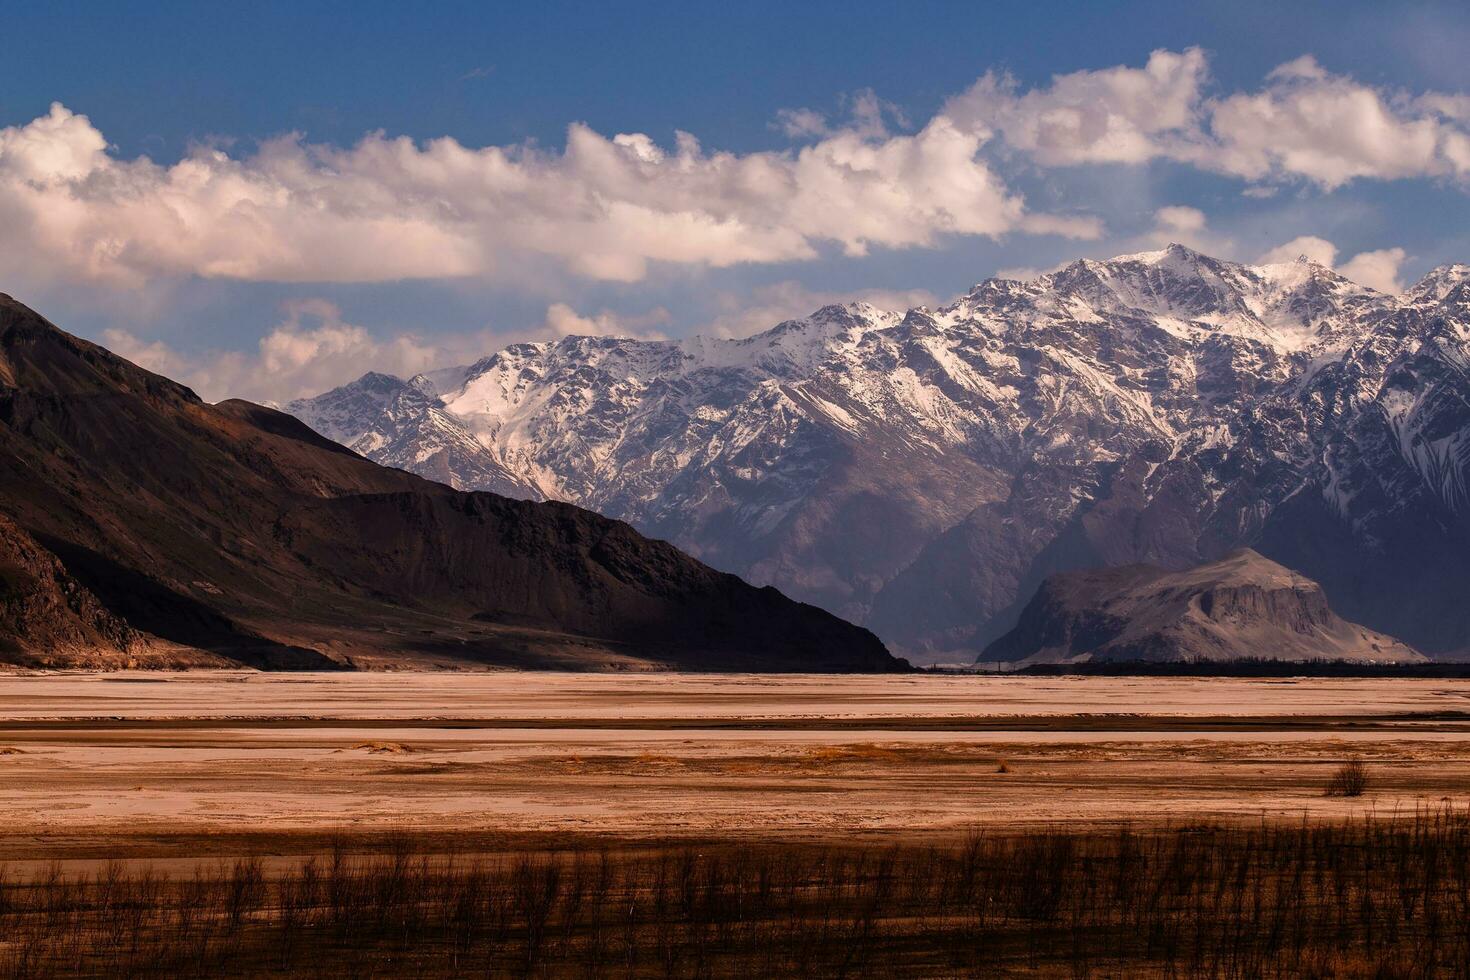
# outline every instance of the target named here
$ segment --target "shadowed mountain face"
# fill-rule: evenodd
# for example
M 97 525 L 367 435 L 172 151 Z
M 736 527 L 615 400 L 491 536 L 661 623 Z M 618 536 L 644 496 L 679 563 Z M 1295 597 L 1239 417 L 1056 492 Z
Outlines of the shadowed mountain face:
M 369 461 L 313 432 L 291 416 L 238 400 L 207 406 L 187 389 L 60 331 L 29 309 L 0 294 L 0 661 L 86 665 L 240 663 L 280 667 L 488 664 L 583 669 L 677 666 L 698 669 L 901 670 L 870 632 L 701 564 L 670 545 L 641 537 L 627 525 L 566 505 L 516 501 L 488 493 L 463 493 Z
M 1219 561 L 1175 573 L 1154 566 L 1136 565 L 1062 573 L 1048 577 L 1022 611 L 1017 627 L 985 648 L 980 661 L 999 663 L 1049 663 L 1078 661 L 1225 661 L 1251 658 L 1300 661 L 1327 660 L 1391 663 L 1422 661 L 1424 657 L 1396 639 L 1343 620 L 1331 610 L 1321 586 L 1249 550 L 1241 550 Z
M 1308 261 L 1246 267 L 1173 246 L 1156 252 L 1079 262 L 1031 281 L 989 280 L 944 309 L 891 312 L 860 304 L 829 307 L 742 341 L 693 338 L 673 342 L 577 337 L 507 348 L 470 366 L 403 381 L 378 375 L 289 407 L 318 431 L 383 461 L 473 488 L 506 488 L 515 495 L 567 500 L 625 520 L 718 566 L 866 624 L 902 655 L 934 660 L 970 659 L 1015 623 L 1021 607 L 1046 576 L 1060 570 L 1145 562 L 1182 570 L 1248 546 L 1322 583 L 1343 615 L 1439 655 L 1470 645 L 1470 321 L 1470 266 L 1445 266 L 1400 296 L 1379 294 Z
M 107 665 L 143 652 L 143 637 L 104 607 L 90 591 L 69 574 L 61 563 L 20 527 L 0 515 L 0 659 L 24 660 L 41 665 Z

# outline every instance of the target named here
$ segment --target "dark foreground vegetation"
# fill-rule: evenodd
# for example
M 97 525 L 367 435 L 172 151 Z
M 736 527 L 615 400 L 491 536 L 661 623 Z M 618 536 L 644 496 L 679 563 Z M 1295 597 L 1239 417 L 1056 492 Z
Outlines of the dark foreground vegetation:
M 1470 814 L 1445 809 L 1404 818 L 1339 823 L 1193 827 L 1154 832 L 983 834 L 953 846 L 827 847 L 792 845 L 556 852 L 491 857 L 417 854 L 406 840 L 372 856 L 343 852 L 272 867 L 253 857 L 170 878 L 144 868 L 111 864 L 82 875 L 53 869 L 8 879 L 0 894 L 0 964 L 7 976 L 179 976 L 222 975 L 397 976 L 797 976 L 1144 975 L 1245 977 L 1466 975 L 1470 970 Z

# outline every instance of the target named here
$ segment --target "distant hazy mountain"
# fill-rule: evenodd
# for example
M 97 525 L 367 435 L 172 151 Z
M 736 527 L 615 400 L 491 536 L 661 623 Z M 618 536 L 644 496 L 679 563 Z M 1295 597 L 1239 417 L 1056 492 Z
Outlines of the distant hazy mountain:
M 309 430 L 293 417 L 242 401 L 205 405 L 188 389 L 63 332 L 7 296 L 0 295 L 0 662 L 69 666 L 241 664 L 282 667 L 494 665 L 583 669 L 677 666 L 696 669 L 811 670 L 901 670 L 871 633 L 766 588 L 754 588 L 607 518 L 561 503 L 529 503 L 487 493 L 462 493 L 365 459 Z
M 1381 663 L 1421 662 L 1424 657 L 1396 639 L 1343 620 L 1332 611 L 1319 585 L 1245 548 L 1218 561 L 1175 573 L 1146 564 L 1059 573 L 1049 577 L 1026 605 L 1015 628 L 989 645 L 980 660 L 1010 664 L 1088 661 L 1226 661 L 1250 658 L 1297 661 L 1334 660 Z
M 404 382 L 375 375 L 289 408 L 320 432 L 374 457 L 451 483 L 569 501 L 623 519 L 708 561 L 868 625 L 903 653 L 931 659 L 971 658 L 1014 624 L 1022 603 L 1055 570 L 1143 562 L 1183 569 L 1248 546 L 1320 582 L 1343 615 L 1437 653 L 1470 647 L 1470 380 L 1470 266 L 1444 266 L 1401 296 L 1378 294 L 1307 260 L 1252 268 L 1172 247 L 1104 262 L 1083 260 L 1029 282 L 988 280 L 945 309 L 887 312 L 865 305 L 831 306 L 748 339 L 658 342 L 582 337 L 513 346 L 469 366 Z

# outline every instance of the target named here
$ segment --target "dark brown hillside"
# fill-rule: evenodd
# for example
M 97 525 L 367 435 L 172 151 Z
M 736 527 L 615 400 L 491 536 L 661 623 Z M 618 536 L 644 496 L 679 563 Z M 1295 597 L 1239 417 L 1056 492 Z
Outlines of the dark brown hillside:
M 54 556 L 10 520 L 0 515 L 0 657 L 34 666 L 95 662 L 107 665 L 142 651 L 144 638 L 101 604 L 92 593 L 74 579 Z
M 886 670 L 901 667 L 871 634 L 818 610 L 714 571 L 665 544 L 642 538 L 625 525 L 564 505 L 519 503 L 485 493 L 467 494 L 373 463 L 322 438 L 288 415 L 237 400 L 208 406 L 186 388 L 64 333 L 22 305 L 0 294 L 0 508 L 98 602 L 106 615 L 146 636 L 110 662 L 197 663 L 200 657 L 271 666 L 461 665 L 482 664 L 588 669 L 672 665 L 699 669 Z M 28 642 L 7 634 L 7 648 Z

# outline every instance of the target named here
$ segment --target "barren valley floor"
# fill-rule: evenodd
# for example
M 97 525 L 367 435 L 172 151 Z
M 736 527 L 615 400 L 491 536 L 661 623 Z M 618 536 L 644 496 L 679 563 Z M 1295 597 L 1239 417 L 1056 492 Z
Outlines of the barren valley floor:
M 1379 815 L 1470 801 L 1470 681 L 788 676 L 719 675 L 435 674 L 282 674 L 205 672 L 0 676 L 0 838 L 11 862 L 133 854 L 161 858 L 260 849 L 248 843 L 268 834 L 273 852 L 319 849 L 324 835 L 415 834 L 498 846 L 517 838 L 829 840 L 958 839 L 977 827 L 1022 829 Z M 1332 770 L 1352 756 L 1368 763 L 1371 790 L 1360 798 L 1327 798 L 1322 792 Z

